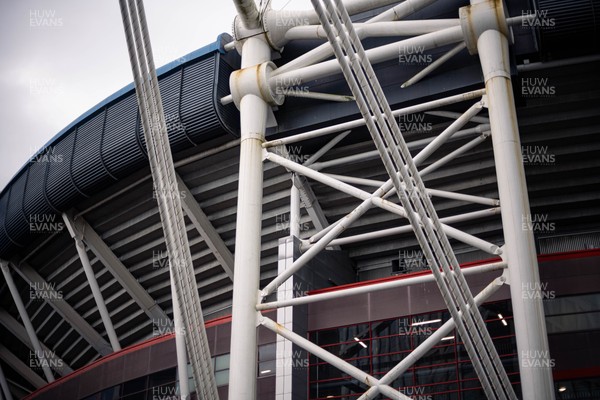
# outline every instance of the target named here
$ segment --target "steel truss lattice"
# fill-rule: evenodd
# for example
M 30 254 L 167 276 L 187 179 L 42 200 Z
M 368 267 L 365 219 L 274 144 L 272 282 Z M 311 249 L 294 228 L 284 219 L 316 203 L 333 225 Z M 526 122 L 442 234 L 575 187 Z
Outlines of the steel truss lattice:
M 271 50 L 280 50 L 287 40 L 315 37 L 315 29 L 299 26 L 265 32 L 261 28 L 281 16 L 273 9 L 258 10 L 252 0 L 236 0 L 239 17 L 236 23 L 238 41 L 227 47 L 241 49 L 242 68 L 230 78 L 231 95 L 222 99 L 222 103 L 235 102 L 241 113 L 241 148 L 235 262 L 230 383 L 229 398 L 256 398 L 256 325 L 262 325 L 363 383 L 368 389 L 359 399 L 371 399 L 380 394 L 394 398 L 410 398 L 389 385 L 455 327 L 460 333 L 487 397 L 491 399 L 516 399 L 514 392 L 477 307 L 505 283 L 510 283 L 519 359 L 526 350 L 535 350 L 535 354 L 549 354 L 541 301 L 524 301 L 519 295 L 522 283 L 539 282 L 532 232 L 518 226 L 517 219 L 530 213 L 522 164 L 508 61 L 508 25 L 521 22 L 521 17 L 506 18 L 500 1 L 472 1 L 472 5 L 460 9 L 461 20 L 452 21 L 418 21 L 420 28 L 397 21 L 433 2 L 426 0 L 402 3 L 360 25 L 350 21 L 350 15 L 396 3 L 387 0 L 371 1 L 312 0 L 315 10 L 298 12 L 293 15 L 305 25 L 317 25 L 317 37 L 327 36 L 328 42 L 278 68 L 271 62 Z M 433 272 L 429 278 L 438 284 L 452 318 L 381 379 L 376 379 L 262 314 L 263 310 L 287 307 L 393 287 L 392 283 L 342 290 L 321 295 L 264 301 L 320 252 L 327 248 L 413 230 Z M 363 201 L 353 211 L 328 226 L 309 212 L 320 232 L 300 241 L 303 252 L 261 290 L 258 284 L 260 261 L 260 235 L 263 161 L 273 162 L 291 171 L 293 183 L 290 194 L 290 235 L 299 237 L 300 201 L 309 207 L 313 202 L 306 198 L 307 180 L 314 180 Z M 487 88 L 392 111 L 387 102 L 371 64 L 397 57 L 399 44 L 409 43 L 427 49 L 455 44 L 449 52 L 404 83 L 403 87 L 416 84 L 443 63 L 464 49 L 479 56 Z M 276 123 L 270 107 L 283 103 L 287 81 L 296 84 L 343 72 L 363 118 L 272 141 L 265 140 L 265 127 Z M 492 199 L 426 188 L 421 179 L 492 136 L 500 199 Z M 313 165 L 353 129 L 367 125 L 390 180 L 382 182 L 322 173 Z M 436 137 L 424 143 L 424 148 L 413 158 L 410 153 L 412 143 L 406 143 L 394 117 L 434 109 L 467 100 L 477 101 Z M 502 263 L 483 266 L 480 270 L 503 269 L 503 273 L 476 296 L 472 295 L 447 238 L 452 238 L 503 259 Z M 337 238 L 374 206 L 408 219 L 410 226 Z M 447 225 L 500 212 L 502 216 L 505 244 L 502 248 Z M 523 399 L 554 399 L 551 371 L 520 368 Z M 438 219 L 429 196 L 439 196 L 492 206 L 489 210 Z M 285 145 L 333 133 L 340 133 L 302 165 L 286 156 Z M 425 168 L 417 169 L 425 160 L 453 137 L 475 138 Z M 360 39 L 376 36 L 414 36 L 403 41 L 364 50 Z M 306 96 L 333 101 L 347 101 L 348 97 L 313 93 Z M 480 123 L 476 128 L 462 129 L 469 121 Z M 377 187 L 371 194 L 356 185 Z M 402 280 L 402 285 L 419 282 L 421 278 Z M 490 119 L 476 115 L 487 107 Z M 360 154 L 347 157 L 345 163 L 365 156 Z M 388 198 L 395 194 L 399 197 L 400 205 Z M 323 61 L 335 54 L 336 60 Z

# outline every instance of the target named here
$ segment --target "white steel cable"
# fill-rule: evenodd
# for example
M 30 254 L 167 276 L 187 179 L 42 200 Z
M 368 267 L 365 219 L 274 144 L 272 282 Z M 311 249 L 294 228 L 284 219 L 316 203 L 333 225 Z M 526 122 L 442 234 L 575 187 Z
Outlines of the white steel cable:
M 341 1 L 323 0 L 327 8 L 327 13 L 318 0 L 311 0 L 316 10 L 344 74 L 376 144 L 388 173 L 392 179 L 422 248 L 431 263 L 431 267 L 451 314 L 457 321 L 457 325 L 488 398 L 499 399 L 516 398 L 491 340 L 469 290 L 446 236 L 442 231 L 440 223 L 410 155 L 379 84 L 349 17 Z M 457 317 L 459 310 L 467 310 L 463 315 L 463 319 Z M 402 186 L 402 181 L 406 186 L 406 191 Z M 401 180 L 396 172 L 400 172 Z
M 177 299 L 182 306 L 182 314 L 185 340 L 196 384 L 197 395 L 204 400 L 218 400 L 218 396 L 204 323 L 191 256 L 171 151 L 151 48 L 142 0 L 120 0 L 121 11 L 140 112 L 157 201 L 167 248 L 171 275 L 175 288 Z

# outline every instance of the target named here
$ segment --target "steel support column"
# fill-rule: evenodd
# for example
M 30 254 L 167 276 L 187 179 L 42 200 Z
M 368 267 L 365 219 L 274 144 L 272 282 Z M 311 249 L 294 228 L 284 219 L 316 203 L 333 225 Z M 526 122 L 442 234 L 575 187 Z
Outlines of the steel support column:
M 107 244 L 103 241 L 101 237 L 83 217 L 73 218 L 69 212 L 62 215 L 67 222 L 67 226 L 71 227 L 77 236 L 80 236 L 85 243 L 94 254 L 102 263 L 148 316 L 153 321 L 170 321 L 165 312 L 148 293 L 146 290 L 132 274 Z
M 536 296 L 523 296 L 523 288 L 540 288 L 540 279 L 532 229 L 524 229 L 522 221 L 531 213 L 521 153 L 521 146 L 508 63 L 508 40 L 499 30 L 487 30 L 480 35 L 477 44 L 488 95 L 493 147 L 501 208 L 502 221 L 506 244 L 504 254 L 509 265 L 511 293 L 522 390 L 524 400 L 543 399 L 554 400 L 554 391 L 548 342 L 542 299 Z
M 99 286 L 93 269 L 90 262 L 85 245 L 82 240 L 78 238 L 74 238 L 77 251 L 96 304 L 99 312 L 113 351 L 117 351 L 121 349 L 121 347 L 111 319 Z
M 3 398 L 7 400 L 12 400 L 12 395 L 9 388 L 6 378 L 2 369 L 1 364 L 0 367 L 0 386 L 2 390 L 1 391 L 3 395 Z
M 65 301 L 58 302 L 44 299 L 48 305 L 49 305 L 76 331 L 102 356 L 110 354 L 112 350 L 109 344 L 85 319 Z M 45 280 L 28 263 L 15 261 L 14 264 L 18 266 L 15 270 L 27 283 L 35 285 L 38 284 L 45 288 L 49 286 Z M 56 295 L 52 295 L 51 298 L 56 298 Z
M 241 144 L 236 229 L 232 316 L 231 355 L 229 399 L 256 399 L 257 358 L 257 312 L 255 307 L 259 290 L 260 268 L 263 169 L 262 160 L 263 152 L 262 145 L 264 138 L 269 107 L 265 100 L 252 93 L 245 93 L 239 103 L 241 123 Z M 251 37 L 244 42 L 242 50 L 242 69 L 252 67 L 270 60 L 271 50 L 266 42 L 261 37 Z M 236 84 L 236 71 L 230 81 L 232 86 Z
M 35 330 L 27 313 L 27 311 L 11 274 L 8 262 L 0 261 L 0 266 L 8 287 L 19 313 L 33 347 L 34 347 L 36 356 L 39 360 L 46 379 L 49 383 L 55 380 L 51 370 L 49 366 L 49 362 L 46 360 L 45 353 L 37 337 Z
M 186 331 L 183 323 L 183 319 L 180 306 L 176 292 L 174 282 L 171 278 L 170 286 L 172 295 L 173 313 L 173 317 L 175 332 L 176 351 L 177 361 L 177 368 L 179 383 L 179 398 L 182 400 L 188 400 L 190 397 L 189 378 L 187 366 L 188 362 L 185 340 Z
M 46 385 L 48 383 L 43 379 L 19 358 L 1 343 L 0 344 L 0 359 L 2 360 L 11 368 L 18 374 L 34 386 L 36 389 Z
M 111 319 L 108 311 L 94 272 L 89 259 L 85 245 L 82 239 L 82 235 L 78 233 L 73 224 L 71 219 L 67 215 L 63 213 L 63 218 L 71 236 L 75 242 L 75 246 L 85 273 L 89 286 L 108 337 L 113 351 L 117 351 L 121 349 L 121 347 Z
M 20 340 L 32 350 L 35 350 L 30 340 L 26 330 L 14 317 L 4 310 L 0 310 L 0 324 L 4 326 L 11 333 Z M 42 342 L 40 341 L 41 346 L 45 353 L 51 356 L 57 362 L 50 366 L 53 370 L 61 376 L 64 376 L 73 372 L 73 369 L 63 360 L 59 357 L 49 348 Z
M 508 38 L 510 34 L 504 13 L 504 4 L 499 1 L 471 1 L 471 5 L 460 9 L 461 23 L 467 46 L 471 54 L 479 54 L 487 94 L 494 155 L 505 243 L 503 255 L 508 265 L 522 392 L 523 400 L 544 399 L 551 400 L 555 398 L 544 312 L 541 297 L 537 296 L 523 296 L 526 289 L 540 287 L 540 279 L 532 229 L 522 223 L 531 214 L 521 152 L 521 145 L 511 81 Z

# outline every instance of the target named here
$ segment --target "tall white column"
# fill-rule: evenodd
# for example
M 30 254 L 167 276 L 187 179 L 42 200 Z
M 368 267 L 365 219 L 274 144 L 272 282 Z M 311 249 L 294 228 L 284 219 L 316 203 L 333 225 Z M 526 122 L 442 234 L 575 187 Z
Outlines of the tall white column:
M 264 140 L 269 105 L 254 93 L 249 93 L 242 96 L 239 104 L 241 123 L 241 141 L 235 247 L 235 259 L 233 293 L 230 378 L 229 387 L 229 399 L 244 399 L 250 400 L 256 398 L 257 356 L 257 313 L 256 308 L 260 278 L 261 231 L 263 186 L 262 144 Z M 244 42 L 242 50 L 242 69 L 260 64 L 269 60 L 271 51 L 267 43 L 259 37 L 251 37 Z
M 521 153 L 521 146 L 510 76 L 507 38 L 499 30 L 489 29 L 480 34 L 477 41 L 477 47 L 484 75 L 489 105 L 489 113 L 504 235 L 506 244 L 504 251 L 510 274 L 510 284 L 523 399 L 528 400 L 544 399 L 551 400 L 555 398 L 551 367 L 553 363 L 550 357 L 544 313 L 541 297 L 536 296 L 524 296 L 524 288 L 540 288 L 540 278 L 532 229 L 522 223 L 530 213 L 527 187 Z

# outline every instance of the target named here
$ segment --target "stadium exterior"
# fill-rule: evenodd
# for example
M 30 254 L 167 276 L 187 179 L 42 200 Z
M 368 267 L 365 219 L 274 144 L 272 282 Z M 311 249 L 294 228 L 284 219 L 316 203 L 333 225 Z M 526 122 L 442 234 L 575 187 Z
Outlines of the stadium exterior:
M 513 289 L 506 280 L 508 268 L 502 250 L 505 243 L 490 122 L 480 59 L 463 48 L 419 82 L 401 88 L 402 84 L 456 46 L 453 42 L 429 49 L 415 44 L 405 48 L 394 58 L 372 64 L 413 157 L 453 126 L 461 126 L 418 167 L 441 221 L 448 224 L 452 247 L 469 285 L 502 364 L 518 398 L 524 398 L 521 376 L 531 370 L 551 371 L 556 399 L 600 399 L 600 134 L 600 43 L 597 1 L 508 1 L 504 4 L 507 16 L 523 18 L 511 25 L 510 68 L 531 214 L 519 216 L 522 231 L 533 232 L 540 281 Z M 179 396 L 181 387 L 176 339 L 186 328 L 176 329 L 169 266 L 157 202 L 161 189 L 153 185 L 134 85 L 129 85 L 97 105 L 60 132 L 22 167 L 0 194 L 0 261 L 4 278 L 0 286 L 0 382 L 4 398 L 51 399 L 165 399 Z M 455 328 L 426 256 L 405 219 L 388 211 L 399 203 L 391 196 L 392 206 L 370 208 L 258 307 L 263 314 L 378 380 L 399 364 L 408 363 L 389 386 L 414 399 L 480 399 L 486 396 L 465 345 Z M 159 85 L 210 350 L 220 400 L 228 399 L 229 372 L 236 359 L 230 356 L 232 340 L 232 305 L 240 162 L 240 102 L 229 88 L 243 64 L 230 35 L 222 34 L 217 41 L 158 69 Z M 354 193 L 371 193 L 389 178 L 356 105 L 341 73 L 306 81 L 282 78 L 272 96 L 286 99 L 274 107 L 265 137 L 273 146 L 264 164 L 260 237 L 260 289 L 268 285 L 326 235 L 319 232 L 355 210 L 362 200 Z M 277 335 L 264 323 L 256 329 L 256 399 L 357 399 L 370 388 L 352 374 Z M 534 298 L 543 304 L 549 353 L 518 352 L 513 308 Z M 442 20 L 450 27 L 459 25 L 458 10 L 470 2 L 452 0 L 431 2 L 408 16 L 407 20 Z M 301 29 L 272 60 L 280 68 L 326 41 L 324 34 L 308 40 Z M 286 144 L 276 140 L 341 125 L 334 134 Z M 365 38 L 365 48 L 380 48 L 412 34 Z M 380 8 L 354 13 L 353 22 L 366 21 L 391 8 L 393 1 Z M 438 332 L 438 342 L 419 357 L 412 352 Z M 294 307 L 276 308 L 276 302 L 296 298 L 313 298 Z M 354 186 L 357 191 L 332 189 L 323 176 Z M 311 176 L 278 158 L 301 164 L 323 174 Z M 271 29 L 300 22 L 290 13 Z M 196 388 L 189 369 L 189 390 Z M 314 99 L 314 93 L 336 94 Z M 242 37 L 239 19 L 235 35 Z M 378 393 L 369 398 L 391 398 Z

